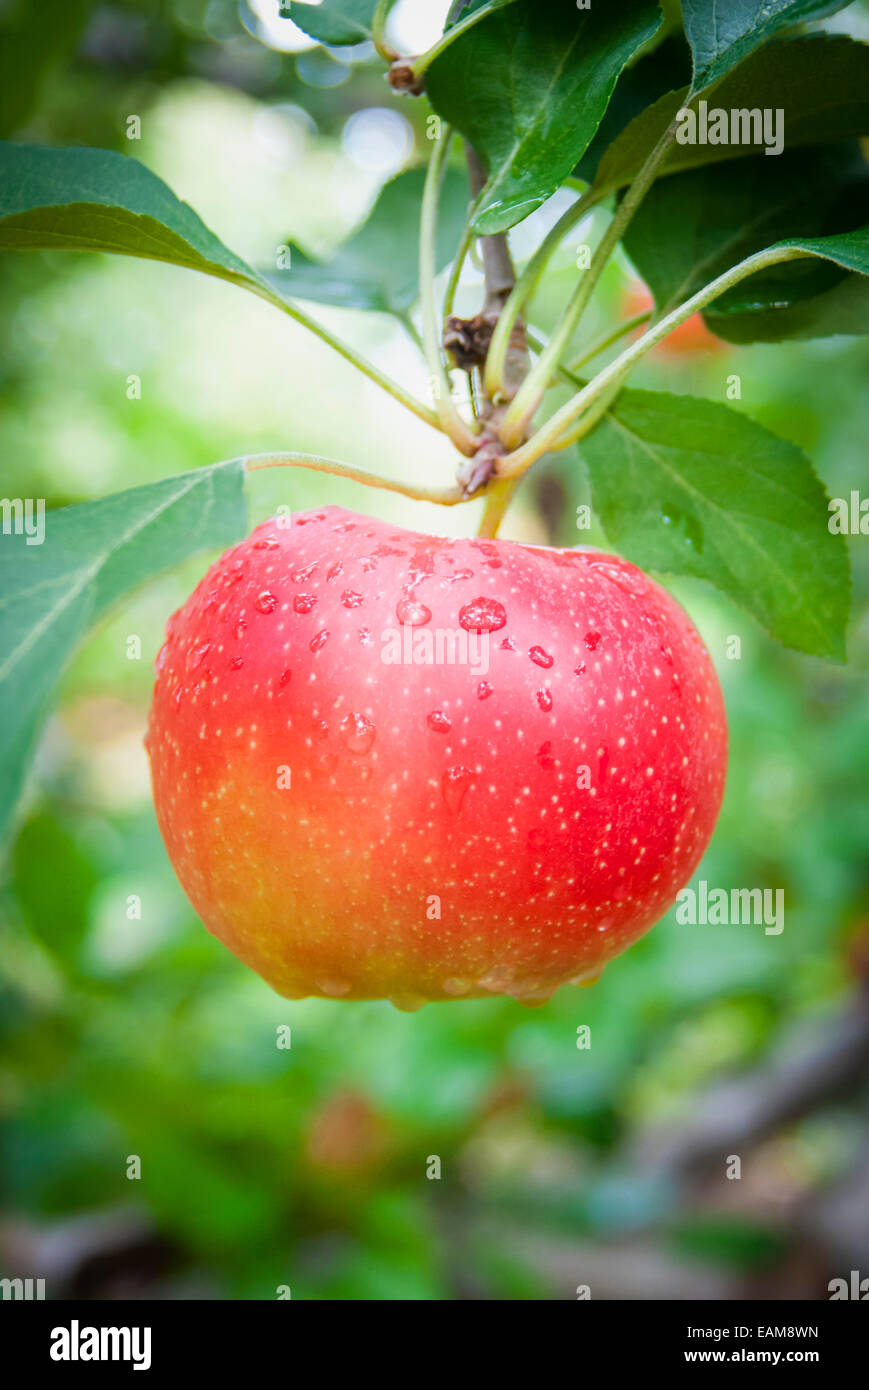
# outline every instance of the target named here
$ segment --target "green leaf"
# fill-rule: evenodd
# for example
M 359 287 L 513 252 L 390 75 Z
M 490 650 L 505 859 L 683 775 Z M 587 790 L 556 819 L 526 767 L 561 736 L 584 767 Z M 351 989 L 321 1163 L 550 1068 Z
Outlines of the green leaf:
M 0 248 L 101 251 L 171 262 L 267 293 L 267 288 L 253 270 L 213 234 L 189 205 L 177 198 L 163 181 L 135 159 L 112 151 L 80 147 L 64 149 L 0 143 Z
M 763 109 L 783 112 L 785 151 L 869 134 L 869 46 L 845 36 L 821 34 L 778 42 L 752 57 L 724 79 L 706 105 L 711 109 L 748 111 L 757 110 L 762 99 Z M 609 148 L 599 167 L 596 183 L 602 194 L 629 184 L 689 98 L 687 88 L 667 94 L 630 123 Z M 763 141 L 756 143 L 722 144 L 674 144 L 662 167 L 663 174 L 764 153 Z M 697 112 L 701 98 L 691 100 L 690 108 Z M 771 164 L 776 156 L 763 155 Z
M 737 262 L 790 236 L 823 234 L 848 230 L 869 221 L 869 168 L 857 143 L 850 143 L 796 152 L 774 159 L 759 157 L 738 161 L 724 168 L 706 167 L 662 180 L 648 194 L 625 235 L 625 248 L 651 291 L 662 316 Z M 715 302 L 714 313 L 719 324 L 725 315 L 785 308 L 811 297 L 820 297 L 848 273 L 830 262 L 806 260 L 780 265 L 746 280 Z
M 631 122 L 661 97 L 688 84 L 691 70 L 690 52 L 681 33 L 668 36 L 649 53 L 644 54 L 626 67 L 618 81 L 606 112 L 591 143 L 574 171 L 574 175 L 589 182 L 594 180 L 601 160 L 607 149 Z
M 320 303 L 403 315 L 418 297 L 418 255 L 420 207 L 425 177 L 424 169 L 414 169 L 399 175 L 384 186 L 367 220 L 338 250 L 330 262 L 316 262 L 292 245 L 290 269 L 265 276 L 280 291 Z M 451 261 L 463 230 L 469 203 L 467 175 L 457 169 L 448 169 L 441 191 L 436 264 L 439 270 Z
M 0 835 L 8 825 L 50 692 L 70 655 L 84 634 L 113 604 L 145 580 L 202 549 L 227 546 L 245 532 L 242 460 L 233 460 L 98 500 L 46 513 L 41 543 L 35 525 L 29 536 L 21 525 L 4 537 L 0 557 Z
M 685 32 L 692 49 L 694 64 L 693 92 L 697 93 L 717 82 L 781 29 L 804 21 L 817 19 L 843 9 L 851 0 L 681 0 Z
M 28 818 L 17 837 L 11 853 L 9 878 L 21 912 L 31 933 L 73 974 L 77 973 L 80 953 L 90 925 L 89 910 L 91 900 L 100 882 L 97 867 L 87 855 L 70 828 L 47 809 Z M 51 873 L 34 873 L 34 865 L 51 865 Z
M 822 337 L 839 333 L 860 334 L 869 331 L 869 224 L 854 230 L 822 237 L 789 237 L 774 244 L 781 247 L 794 246 L 841 269 L 849 273 L 832 279 L 833 288 L 804 300 L 793 293 L 794 279 L 783 274 L 786 269 L 809 271 L 805 261 L 794 262 L 751 277 L 714 302 L 707 314 L 710 325 L 727 337 L 736 334 L 734 341 L 776 341 L 784 337 Z M 851 216 L 860 208 L 865 218 L 868 212 L 865 180 L 859 188 L 848 211 Z M 815 284 L 807 274 L 805 283 Z
M 850 274 L 833 288 L 810 298 L 770 307 L 747 306 L 743 312 L 737 312 L 732 308 L 722 315 L 717 312 L 719 301 L 704 312 L 704 317 L 711 331 L 734 344 L 745 344 L 830 337 L 837 335 L 869 335 L 869 279 L 856 274 Z
M 868 225 L 851 231 L 823 237 L 791 237 L 775 243 L 777 247 L 792 246 L 850 272 L 843 280 L 825 293 L 803 300 L 789 300 L 790 288 L 787 282 L 781 300 L 776 300 L 776 269 L 749 278 L 713 304 L 706 316 L 713 330 L 735 342 L 778 341 L 787 338 L 823 337 L 838 334 L 862 334 L 869 331 L 869 229 Z
M 627 62 L 658 29 L 661 17 L 654 0 L 613 0 L 578 12 L 573 0 L 552 0 L 544 7 L 536 0 L 519 0 L 471 28 L 430 65 L 427 72 L 427 92 L 436 111 L 471 141 L 486 166 L 488 181 L 478 201 L 474 226 L 481 235 L 503 231 L 526 217 L 558 189 L 585 152 L 605 112 L 618 76 Z
M 323 43 L 336 46 L 355 45 L 371 38 L 372 22 L 377 0 L 322 0 L 322 4 L 314 5 L 296 0 L 283 0 L 279 7 L 280 16 L 291 20 L 306 34 Z
M 820 237 L 792 237 L 784 239 L 775 244 L 782 247 L 791 246 L 796 247 L 808 253 L 831 261 L 840 266 L 865 276 L 869 275 L 869 226 L 864 226 L 847 232 Z
M 604 421 L 580 446 L 590 469 L 594 505 L 609 539 L 640 567 L 705 579 L 748 611 L 785 645 L 814 655 L 843 659 L 849 600 L 848 558 L 844 538 L 828 531 L 829 514 L 824 490 L 802 450 L 724 405 L 690 397 L 626 389 Z

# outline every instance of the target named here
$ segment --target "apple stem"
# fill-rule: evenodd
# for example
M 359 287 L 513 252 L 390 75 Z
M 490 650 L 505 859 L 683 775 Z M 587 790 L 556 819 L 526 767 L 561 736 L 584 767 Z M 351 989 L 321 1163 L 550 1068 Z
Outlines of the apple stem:
M 420 96 L 425 87 L 425 73 L 430 64 L 456 40 L 471 28 L 503 5 L 505 0 L 489 0 L 457 23 L 452 23 L 453 19 L 464 8 L 466 0 L 453 5 L 447 19 L 445 31 L 439 39 L 422 54 L 412 58 L 399 58 L 387 77 L 397 90 Z
M 556 331 L 552 336 L 545 350 L 513 399 L 505 415 L 500 432 L 502 440 L 508 449 L 515 449 L 522 443 L 532 419 L 591 298 L 598 281 L 614 250 L 655 179 L 660 166 L 671 148 L 677 128 L 675 121 L 662 135 L 628 189 L 596 249 L 589 267 L 581 276 Z
M 461 503 L 465 498 L 461 488 L 435 489 L 421 487 L 396 480 L 383 478 L 333 459 L 304 453 L 277 452 L 242 456 L 243 467 L 248 471 L 277 467 L 300 467 L 348 479 L 376 489 L 391 491 L 416 500 L 451 506 Z
M 556 447 L 570 426 L 611 388 L 619 386 L 630 370 L 654 347 L 694 314 L 742 280 L 762 269 L 791 260 L 804 258 L 810 254 L 797 247 L 773 247 L 750 256 L 712 281 L 675 310 L 661 319 L 549 418 L 529 441 L 503 458 L 498 470 L 501 477 L 520 476 L 547 451 Z
M 593 360 L 622 337 L 639 327 L 649 322 L 652 317 L 652 309 L 636 314 L 620 323 L 615 329 L 594 341 L 590 346 L 568 364 L 566 371 L 575 372 Z
M 385 38 L 385 25 L 391 10 L 395 6 L 396 0 L 377 0 L 371 22 L 371 32 L 373 44 L 378 55 L 388 63 L 392 63 L 399 57 L 398 53 L 387 44 Z
M 494 539 L 497 535 L 502 520 L 519 482 L 519 478 L 496 479 L 489 492 L 477 534 L 481 538 Z
M 557 249 L 567 231 L 587 214 L 599 199 L 599 195 L 588 189 L 584 194 L 573 203 L 552 227 L 518 277 L 496 324 L 486 361 L 484 378 L 486 393 L 493 402 L 508 400 L 505 378 L 505 363 L 513 327 L 522 310 L 539 283 L 552 255 Z
M 466 221 L 458 248 L 451 269 L 444 297 L 443 315 L 446 322 L 452 314 L 456 294 L 462 271 L 470 249 L 473 238 L 471 227 L 471 219 L 469 215 Z
M 441 427 L 461 453 L 467 456 L 473 455 L 479 443 L 470 427 L 459 414 L 452 398 L 452 387 L 443 361 L 439 323 L 435 299 L 437 222 L 440 187 L 453 134 L 451 127 L 445 126 L 434 144 L 427 172 L 421 210 L 419 253 L 419 286 L 422 316 L 423 343 L 435 400 L 435 407 Z

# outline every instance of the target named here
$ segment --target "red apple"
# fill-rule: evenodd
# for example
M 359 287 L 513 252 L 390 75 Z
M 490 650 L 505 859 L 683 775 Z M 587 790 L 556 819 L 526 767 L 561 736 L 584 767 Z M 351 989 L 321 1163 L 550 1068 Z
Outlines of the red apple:
M 702 314 L 698 312 L 687 319 L 652 350 L 652 355 L 663 357 L 676 357 L 693 356 L 704 353 L 723 354 L 730 346 L 708 328 Z M 644 286 L 636 285 L 623 292 L 620 308 L 622 317 L 630 318 L 654 308 L 654 298 Z M 643 325 L 634 336 L 639 338 L 649 325 Z
M 332 507 L 266 522 L 218 560 L 170 623 L 160 654 L 148 738 L 157 818 L 178 878 L 208 929 L 283 995 L 361 999 L 385 997 L 408 1009 L 427 1001 L 507 994 L 537 1004 L 565 982 L 585 983 L 661 916 L 690 877 L 710 838 L 720 806 L 726 769 L 726 714 L 713 665 L 691 620 L 667 593 L 631 564 L 595 549 L 559 550 L 499 541 L 434 538 Z

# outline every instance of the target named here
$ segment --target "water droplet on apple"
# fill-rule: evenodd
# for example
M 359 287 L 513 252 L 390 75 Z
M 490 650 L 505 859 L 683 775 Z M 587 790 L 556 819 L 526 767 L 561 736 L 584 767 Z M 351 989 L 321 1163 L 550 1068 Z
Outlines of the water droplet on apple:
M 343 741 L 350 752 L 361 755 L 368 754 L 375 740 L 376 730 L 374 723 L 364 714 L 356 712 L 351 712 L 342 719 L 339 727 Z
M 350 609 L 360 607 L 364 601 L 362 595 L 357 592 L 348 589 L 344 591 L 341 596 L 341 603 L 345 608 Z
M 507 616 L 504 606 L 495 599 L 480 596 L 462 608 L 459 613 L 459 625 L 466 631 L 490 632 L 498 630 L 506 626 Z
M 520 996 L 514 995 L 515 1001 L 525 1008 L 530 1009 L 540 1008 L 546 1005 L 552 998 L 554 991 L 550 990 L 545 993 L 537 994 L 532 994 Z
M 534 645 L 529 651 L 529 655 L 532 661 L 537 665 L 545 669 L 550 669 L 554 664 L 554 658 L 539 646 Z
M 647 593 L 648 587 L 645 577 L 639 571 L 623 569 L 609 561 L 590 559 L 589 564 L 589 569 L 602 575 L 624 592 L 633 597 L 642 597 Z
M 443 733 L 448 733 L 452 726 L 451 720 L 442 711 L 438 710 L 429 713 L 427 717 L 427 723 L 429 728 L 436 732 Z
M 275 611 L 278 606 L 279 600 L 274 594 L 267 590 L 261 592 L 255 601 L 254 605 L 257 611 L 263 614 L 269 614 Z
M 547 689 L 539 689 L 536 693 L 536 697 L 538 705 L 543 712 L 550 712 L 553 706 L 553 698 L 551 692 Z
M 333 978 L 316 981 L 317 986 L 323 994 L 332 997 L 339 998 L 345 996 L 349 993 L 351 987 L 350 982 L 340 978 Z
M 211 648 L 211 644 L 207 642 L 191 648 L 188 654 L 186 665 L 188 672 L 196 671 L 203 663 Z
M 312 638 L 309 644 L 309 649 L 313 652 L 319 651 L 325 644 L 328 641 L 330 634 L 328 629 L 322 629 Z
M 537 754 L 537 760 L 539 764 L 544 770 L 549 771 L 554 769 L 556 762 L 552 752 L 552 745 L 551 741 L 546 741 L 540 747 Z
M 424 1006 L 427 1001 L 422 997 L 409 994 L 407 995 L 396 995 L 390 997 L 390 1003 L 398 1010 L 404 1012 L 413 1012 L 417 1011 Z
M 601 633 L 592 630 L 586 633 L 584 639 L 584 644 L 589 651 L 596 650 L 601 640 Z
M 478 699 L 483 700 L 487 699 L 492 695 L 494 688 L 488 681 L 482 681 L 478 683 L 477 694 Z
M 400 624 L 412 627 L 418 627 L 423 626 L 431 620 L 432 614 L 429 608 L 417 600 L 411 597 L 404 597 L 397 603 L 395 611 Z
M 306 614 L 312 611 L 317 603 L 317 596 L 309 593 L 304 593 L 295 595 L 293 602 L 293 609 L 298 614 Z
M 489 970 L 478 982 L 480 987 L 494 993 L 504 993 L 512 982 L 513 972 L 510 966 L 500 965 Z
M 455 815 L 459 812 L 471 783 L 475 780 L 474 773 L 464 765 L 456 765 L 451 767 L 443 774 L 441 784 L 442 797 L 448 809 Z
M 600 979 L 603 972 L 600 968 L 593 973 L 581 974 L 571 978 L 568 983 L 581 988 L 589 988 L 594 986 Z

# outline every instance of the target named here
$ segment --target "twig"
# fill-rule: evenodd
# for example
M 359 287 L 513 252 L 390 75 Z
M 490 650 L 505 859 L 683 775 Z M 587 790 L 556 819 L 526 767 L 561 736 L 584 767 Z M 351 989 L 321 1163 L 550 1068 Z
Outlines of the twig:
M 447 506 L 457 505 L 465 500 L 463 491 L 458 487 L 447 489 L 429 489 L 381 477 L 332 459 L 303 453 L 280 452 L 244 456 L 242 460 L 246 471 L 253 471 L 276 467 L 301 467 L 349 479 L 376 489 L 387 490 L 421 501 L 425 501 Z

